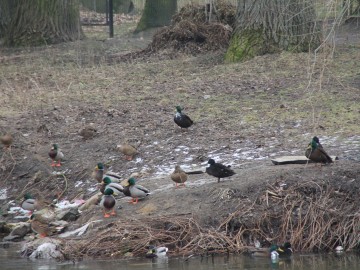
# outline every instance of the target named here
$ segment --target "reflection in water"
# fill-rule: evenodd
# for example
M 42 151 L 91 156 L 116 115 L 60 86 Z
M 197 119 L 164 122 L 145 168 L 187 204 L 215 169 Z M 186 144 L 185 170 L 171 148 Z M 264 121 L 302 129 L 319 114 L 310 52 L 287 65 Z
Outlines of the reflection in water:
M 277 263 L 272 263 L 270 258 L 256 258 L 242 255 L 220 256 L 212 256 L 203 258 L 199 257 L 194 257 L 187 260 L 179 258 L 133 259 L 128 260 L 104 261 L 90 261 L 75 263 L 59 263 L 52 261 L 31 261 L 27 259 L 19 258 L 19 254 L 13 249 L 4 249 L 0 248 L 0 270 L 16 270 L 20 269 L 25 270 L 51 270 L 55 269 L 68 270 L 95 270 L 99 269 L 106 270 L 135 270 L 152 269 L 163 270 L 167 269 L 176 270 L 217 270 L 222 269 L 245 270 L 270 270 L 274 269 L 285 270 L 327 270 L 331 269 L 352 270 L 358 270 L 360 263 L 360 256 L 355 254 L 345 254 L 338 256 L 334 254 L 312 255 L 300 255 L 296 254 L 290 259 L 280 259 Z

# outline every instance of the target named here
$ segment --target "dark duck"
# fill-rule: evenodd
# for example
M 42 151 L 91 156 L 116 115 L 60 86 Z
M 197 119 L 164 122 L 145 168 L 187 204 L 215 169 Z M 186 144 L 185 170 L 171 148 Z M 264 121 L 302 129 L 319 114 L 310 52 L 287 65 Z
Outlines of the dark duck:
M 332 163 L 333 161 L 332 159 L 326 152 L 323 148 L 319 141 L 319 138 L 315 136 L 309 144 L 305 154 L 306 157 L 314 162 L 319 163 L 327 164 L 328 163 Z
M 210 166 L 206 168 L 206 173 L 213 176 L 218 178 L 218 182 L 220 182 L 220 178 L 230 177 L 231 176 L 235 174 L 235 172 L 229 167 L 231 166 L 226 166 L 220 163 L 216 163 L 215 160 L 211 159 L 209 159 L 208 163 Z
M 177 111 L 174 118 L 174 122 L 182 129 L 183 128 L 187 129 L 188 128 L 192 125 L 193 125 L 193 121 L 190 118 L 190 117 L 183 113 L 182 112 L 183 109 L 179 106 L 176 106 L 176 111 Z
M 289 242 L 285 242 L 283 246 L 278 247 L 276 251 L 278 252 L 280 258 L 281 257 L 288 257 L 292 255 L 293 253 L 293 251 L 290 243 Z

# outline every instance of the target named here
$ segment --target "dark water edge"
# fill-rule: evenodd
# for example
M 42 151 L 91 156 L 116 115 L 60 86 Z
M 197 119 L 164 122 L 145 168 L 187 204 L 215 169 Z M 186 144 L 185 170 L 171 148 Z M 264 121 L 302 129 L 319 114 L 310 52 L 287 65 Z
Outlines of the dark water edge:
M 119 269 L 124 270 L 155 269 L 188 270 L 211 270 L 220 269 L 249 270 L 277 269 L 306 270 L 328 270 L 332 269 L 351 270 L 356 270 L 360 269 L 360 253 L 342 253 L 340 256 L 334 253 L 324 254 L 294 254 L 290 259 L 281 259 L 277 262 L 272 262 L 270 258 L 259 258 L 243 255 L 216 256 L 204 257 L 193 257 L 187 260 L 183 258 L 175 258 L 171 257 L 154 259 L 139 258 L 126 260 L 90 260 L 73 263 L 73 262 L 60 262 L 45 260 L 38 260 L 34 261 L 21 257 L 18 251 L 20 248 L 20 244 L 15 244 L 8 248 L 0 248 L 0 270 L 13 270 L 17 269 L 28 270 L 32 269 L 43 270 L 50 270 L 54 269 L 71 270 L 77 269 L 88 270 L 93 270 L 97 269 L 110 270 Z

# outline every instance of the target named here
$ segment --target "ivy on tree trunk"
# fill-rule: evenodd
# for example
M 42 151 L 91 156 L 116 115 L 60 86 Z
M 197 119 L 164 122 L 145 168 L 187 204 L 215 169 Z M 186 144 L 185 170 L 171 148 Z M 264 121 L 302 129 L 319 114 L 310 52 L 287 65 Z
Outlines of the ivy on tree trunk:
M 314 1 L 304 0 L 238 0 L 237 18 L 235 32 L 231 40 L 230 45 L 226 54 L 226 60 L 231 62 L 245 60 L 255 56 L 284 50 L 297 52 L 308 51 L 319 46 L 321 41 L 321 33 L 319 25 L 316 22 L 316 17 L 314 5 Z
M 177 9 L 177 0 L 146 0 L 143 13 L 135 31 L 135 33 L 140 32 L 146 30 L 150 28 L 165 26 L 170 24 L 172 17 L 175 13 Z
M 80 22 L 79 4 L 78 0 L 0 0 L 0 37 L 5 46 L 31 46 L 71 41 L 79 39 L 83 37 L 83 33 L 81 29 Z

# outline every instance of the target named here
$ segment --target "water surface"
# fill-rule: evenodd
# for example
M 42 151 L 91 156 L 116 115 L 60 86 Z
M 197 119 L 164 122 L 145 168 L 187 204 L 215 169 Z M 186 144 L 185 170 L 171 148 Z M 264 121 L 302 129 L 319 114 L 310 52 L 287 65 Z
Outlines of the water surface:
M 86 261 L 74 263 L 67 262 L 65 263 L 58 263 L 54 261 L 50 261 L 42 260 L 32 261 L 28 259 L 21 258 L 16 250 L 0 248 L 0 270 L 16 270 L 20 269 L 25 270 L 50 270 L 54 269 L 69 270 L 81 269 L 84 270 L 94 270 L 98 269 L 107 270 L 141 270 L 145 269 L 198 270 L 218 270 L 222 269 L 245 270 L 258 270 L 275 269 L 298 270 L 339 270 L 356 270 L 360 269 L 360 255 L 353 253 L 343 253 L 342 255 L 330 254 L 314 255 L 302 255 L 296 254 L 290 259 L 281 259 L 275 263 L 271 262 L 270 258 L 258 258 L 242 255 L 220 256 L 212 256 L 204 258 L 198 257 L 193 257 L 187 260 L 180 258 L 146 259 L 140 259 L 95 261 Z

